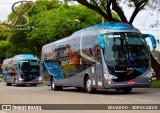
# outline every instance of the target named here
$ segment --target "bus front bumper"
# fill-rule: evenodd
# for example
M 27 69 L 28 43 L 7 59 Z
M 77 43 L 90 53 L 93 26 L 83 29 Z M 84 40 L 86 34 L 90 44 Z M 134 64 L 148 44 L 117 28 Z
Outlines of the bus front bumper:
M 108 89 L 112 89 L 125 88 L 138 88 L 149 87 L 151 85 L 152 79 L 150 78 L 146 79 L 136 79 L 120 82 L 115 82 L 112 80 L 105 80 L 104 84 L 104 88 Z
M 42 79 L 37 78 L 37 79 L 32 80 L 28 81 L 22 80 L 24 79 L 20 80 L 22 79 L 18 80 L 18 83 L 16 84 L 41 84 L 42 83 Z

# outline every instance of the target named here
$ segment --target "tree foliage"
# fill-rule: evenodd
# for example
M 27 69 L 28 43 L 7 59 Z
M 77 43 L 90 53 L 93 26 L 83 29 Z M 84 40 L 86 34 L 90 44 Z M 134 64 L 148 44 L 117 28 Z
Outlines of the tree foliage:
M 101 15 L 106 19 L 109 21 L 119 21 L 119 20 L 116 19 L 118 18 L 114 18 L 112 11 L 118 15 L 120 19 L 120 21 L 124 22 L 132 24 L 135 18 L 139 12 L 140 11 L 145 7 L 149 0 L 124 0 L 126 1 L 120 0 L 73 0 L 76 1 L 81 4 L 97 12 Z M 130 7 L 134 7 L 134 11 L 133 11 L 132 15 L 128 21 L 122 7 L 121 8 L 120 3 L 122 3 L 122 1 L 125 5 L 126 4 Z M 67 0 L 69 1 L 71 0 Z
M 156 60 L 160 63 L 160 51 L 152 50 L 154 51 L 151 51 L 154 56 L 155 56 Z
M 0 58 L 4 58 L 6 55 L 5 54 L 5 50 L 6 52 L 8 48 L 10 45 L 9 41 L 10 35 L 10 31 L 9 33 L 6 29 L 8 28 L 2 25 L 0 25 L 0 51 L 1 55 L 0 53 Z

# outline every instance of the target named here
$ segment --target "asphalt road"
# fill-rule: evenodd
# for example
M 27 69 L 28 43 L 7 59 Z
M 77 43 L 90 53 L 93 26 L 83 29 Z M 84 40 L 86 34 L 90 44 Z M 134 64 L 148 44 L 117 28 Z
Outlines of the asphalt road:
M 113 90 L 101 91 L 99 91 L 94 94 L 88 94 L 84 91 L 78 91 L 77 89 L 73 88 L 66 88 L 62 91 L 51 91 L 49 86 L 41 85 L 39 85 L 35 87 L 29 85 L 25 86 L 17 87 L 13 85 L 14 86 L 6 86 L 4 82 L 0 82 L 0 104 L 160 104 L 160 88 L 134 88 L 130 94 L 124 94 L 121 92 L 117 92 Z M 49 113 L 100 113 L 110 113 L 114 112 L 131 113 L 140 112 L 149 113 L 152 111 L 150 110 L 138 110 L 134 111 L 128 110 L 111 110 L 113 111 L 105 110 L 52 110 L 48 111 L 41 111 L 42 112 Z M 0 113 L 28 113 L 28 111 L 0 111 Z M 40 111 L 29 111 L 29 113 L 39 113 L 41 112 Z M 159 110 L 154 110 L 153 113 L 159 112 Z

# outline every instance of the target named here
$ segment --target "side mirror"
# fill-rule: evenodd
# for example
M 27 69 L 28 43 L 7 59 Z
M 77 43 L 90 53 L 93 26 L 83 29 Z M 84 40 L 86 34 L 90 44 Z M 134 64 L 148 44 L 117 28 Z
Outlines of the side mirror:
M 20 68 L 20 62 L 16 62 L 16 67 Z
M 99 35 L 98 39 L 99 37 L 100 47 L 102 49 L 106 48 L 105 47 L 105 40 L 103 35 Z
M 143 34 L 143 38 L 145 38 L 149 37 L 152 43 L 152 47 L 155 48 L 156 48 L 156 40 L 154 36 L 150 34 Z

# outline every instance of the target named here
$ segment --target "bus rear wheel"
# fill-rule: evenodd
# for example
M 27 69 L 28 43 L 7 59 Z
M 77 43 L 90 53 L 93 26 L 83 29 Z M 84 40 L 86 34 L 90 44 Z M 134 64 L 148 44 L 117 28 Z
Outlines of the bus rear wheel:
M 61 86 L 57 86 L 55 85 L 55 81 L 53 77 L 51 79 L 51 90 L 55 91 L 58 90 L 62 90 L 64 88 Z
M 86 80 L 86 91 L 89 93 L 93 93 L 97 90 L 96 89 L 92 87 L 91 80 L 89 76 Z

